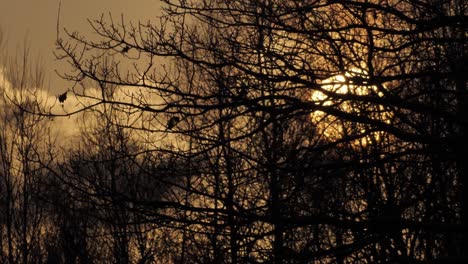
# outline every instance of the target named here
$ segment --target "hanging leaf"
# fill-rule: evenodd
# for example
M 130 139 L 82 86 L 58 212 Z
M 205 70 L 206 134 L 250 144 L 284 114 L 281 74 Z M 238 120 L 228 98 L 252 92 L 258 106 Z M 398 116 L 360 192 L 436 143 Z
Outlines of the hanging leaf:
M 172 117 L 172 118 L 168 120 L 167 127 L 169 129 L 171 129 L 177 125 L 177 124 L 180 120 L 181 119 L 177 116 L 176 116 Z
M 125 46 L 122 50 L 121 52 L 123 53 L 127 53 L 130 49 L 132 47 L 128 46 Z
M 58 96 L 58 99 L 60 103 L 64 103 L 64 102 L 67 98 L 67 92 L 64 93 Z

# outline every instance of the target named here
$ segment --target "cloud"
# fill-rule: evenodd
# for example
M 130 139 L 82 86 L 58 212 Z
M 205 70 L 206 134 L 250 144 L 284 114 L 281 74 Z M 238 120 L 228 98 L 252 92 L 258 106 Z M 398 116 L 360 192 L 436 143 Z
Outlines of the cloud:
M 51 113 L 64 114 L 68 111 L 71 111 L 76 108 L 70 105 L 77 104 L 77 100 L 73 97 L 67 98 L 68 99 L 67 105 L 63 104 L 64 105 L 59 104 L 56 96 L 51 94 L 46 90 L 42 88 L 31 87 L 22 89 L 13 87 L 12 83 L 8 80 L 4 72 L 4 69 L 0 68 L 0 106 L 2 115 L 5 117 L 12 114 L 11 110 L 15 108 L 18 105 L 24 105 L 33 102 L 38 102 L 41 108 L 51 112 Z M 48 128 L 53 137 L 59 137 L 62 139 L 57 141 L 61 147 L 67 147 L 70 142 L 74 142 L 79 137 L 80 129 L 80 115 L 72 115 L 72 116 L 60 118 L 50 117 L 46 117 L 42 120 L 40 122 Z M 32 110 L 37 111 L 38 107 Z
M 38 107 L 34 110 L 47 115 L 43 121 L 49 129 L 51 136 L 56 139 L 57 146 L 68 149 L 81 141 L 81 132 L 103 124 L 98 114 L 106 112 L 113 114 L 112 121 L 126 127 L 141 128 L 139 129 L 131 129 L 131 135 L 136 142 L 158 148 L 163 141 L 165 145 L 175 144 L 181 140 L 176 140 L 172 130 L 166 129 L 168 116 L 150 111 L 137 110 L 133 107 L 127 107 L 125 103 L 138 106 L 143 108 L 148 107 L 153 109 L 164 108 L 166 104 L 159 95 L 147 88 L 126 86 L 114 87 L 112 100 L 124 103 L 124 104 L 109 105 L 99 104 L 103 96 L 101 89 L 90 87 L 82 88 L 79 94 L 69 89 L 64 89 L 56 95 L 41 87 L 24 89 L 14 88 L 0 69 L 0 88 L 3 92 L 0 101 L 0 106 L 9 107 L 26 102 L 38 102 Z M 66 92 L 66 100 L 64 95 Z

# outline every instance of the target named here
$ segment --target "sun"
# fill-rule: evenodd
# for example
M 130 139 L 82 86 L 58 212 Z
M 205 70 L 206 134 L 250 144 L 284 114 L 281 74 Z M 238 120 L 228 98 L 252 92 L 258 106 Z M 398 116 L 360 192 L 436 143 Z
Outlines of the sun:
M 364 70 L 353 69 L 344 73 L 333 76 L 324 80 L 320 83 L 322 90 L 316 90 L 311 93 L 310 100 L 316 104 L 326 108 L 335 109 L 358 116 L 365 116 L 369 118 L 381 120 L 388 123 L 391 123 L 391 113 L 381 105 L 342 99 L 339 95 L 352 94 L 362 96 L 371 96 L 384 97 L 383 93 L 379 91 L 377 86 L 370 84 L 370 79 Z M 315 111 L 310 114 L 311 121 L 315 126 L 320 134 L 328 141 L 336 141 L 348 138 L 353 138 L 351 144 L 358 146 L 366 146 L 372 141 L 379 140 L 383 137 L 382 132 L 374 131 L 367 125 L 355 122 L 345 120 L 321 111 Z

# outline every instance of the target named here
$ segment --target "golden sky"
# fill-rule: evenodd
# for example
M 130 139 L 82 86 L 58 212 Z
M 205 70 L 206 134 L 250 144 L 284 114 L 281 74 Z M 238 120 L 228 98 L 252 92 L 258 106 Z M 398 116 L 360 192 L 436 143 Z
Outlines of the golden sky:
M 68 84 L 57 77 L 54 70 L 63 67 L 55 59 L 53 54 L 54 42 L 56 38 L 56 28 L 59 3 L 61 2 L 61 8 L 60 23 L 62 28 L 65 27 L 71 31 L 77 31 L 85 33 L 90 31 L 87 21 L 88 18 L 98 18 L 103 14 L 108 14 L 109 12 L 118 17 L 123 13 L 126 19 L 134 21 L 140 20 L 145 21 L 149 19 L 154 19 L 161 14 L 160 0 L 0 0 L 0 29 L 8 42 L 8 53 L 13 54 L 26 38 L 31 48 L 30 52 L 33 57 L 41 56 L 46 70 L 46 75 L 49 79 L 51 92 L 59 92 L 64 90 L 62 87 Z

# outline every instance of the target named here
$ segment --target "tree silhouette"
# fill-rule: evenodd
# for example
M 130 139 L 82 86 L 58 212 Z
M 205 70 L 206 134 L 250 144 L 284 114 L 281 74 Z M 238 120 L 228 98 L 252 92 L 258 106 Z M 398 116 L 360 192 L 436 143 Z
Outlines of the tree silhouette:
M 0 261 L 7 263 L 29 263 L 44 256 L 42 246 L 48 238 L 40 232 L 47 226 L 44 210 L 46 206 L 41 198 L 45 191 L 42 187 L 42 179 L 48 176 L 46 168 L 42 162 L 46 163 L 51 162 L 53 150 L 51 144 L 52 140 L 47 135 L 48 127 L 43 116 L 28 114 L 37 110 L 39 105 L 37 98 L 43 83 L 43 70 L 40 66 L 30 59 L 28 44 L 25 43 L 21 50 L 14 56 L 9 55 L 3 45 L 0 32 L 0 65 L 2 65 L 0 88 L 0 205 Z
M 467 208 L 466 115 L 466 9 L 460 1 L 405 2 L 380 0 L 370 1 L 168 1 L 160 24 L 117 25 L 102 18 L 90 22 L 100 40 L 90 40 L 77 34 L 69 34 L 57 41 L 59 59 L 66 59 L 76 71 L 65 76 L 78 87 L 71 92 L 99 103 L 85 104 L 83 110 L 102 111 L 101 119 L 139 136 L 144 150 L 166 160 L 154 159 L 155 167 L 174 177 L 158 179 L 168 192 L 151 200 L 128 197 L 121 189 L 125 183 L 120 182 L 112 188 L 98 181 L 106 175 L 113 175 L 115 179 L 128 176 L 125 171 L 96 173 L 109 164 L 104 158 L 93 161 L 96 171 L 84 182 L 74 182 L 75 187 L 91 185 L 102 197 L 100 221 L 106 220 L 107 227 L 121 228 L 129 224 L 104 214 L 116 210 L 120 213 L 140 212 L 148 222 L 180 243 L 167 244 L 159 257 L 179 263 L 319 263 L 332 262 L 343 263 L 436 262 L 464 260 L 468 242 L 466 231 Z M 103 153 L 113 153 L 117 146 L 101 138 L 91 145 L 97 149 L 108 147 Z M 93 81 L 101 96 L 92 96 L 84 81 Z M 123 47 L 121 54 L 133 49 L 136 57 L 116 56 L 115 47 Z M 125 117 L 126 122 L 119 122 L 111 116 Z M 112 238 L 117 242 L 122 229 Z M 95 202 L 87 192 L 86 200 Z M 125 158 L 131 157 L 131 153 L 123 152 Z

